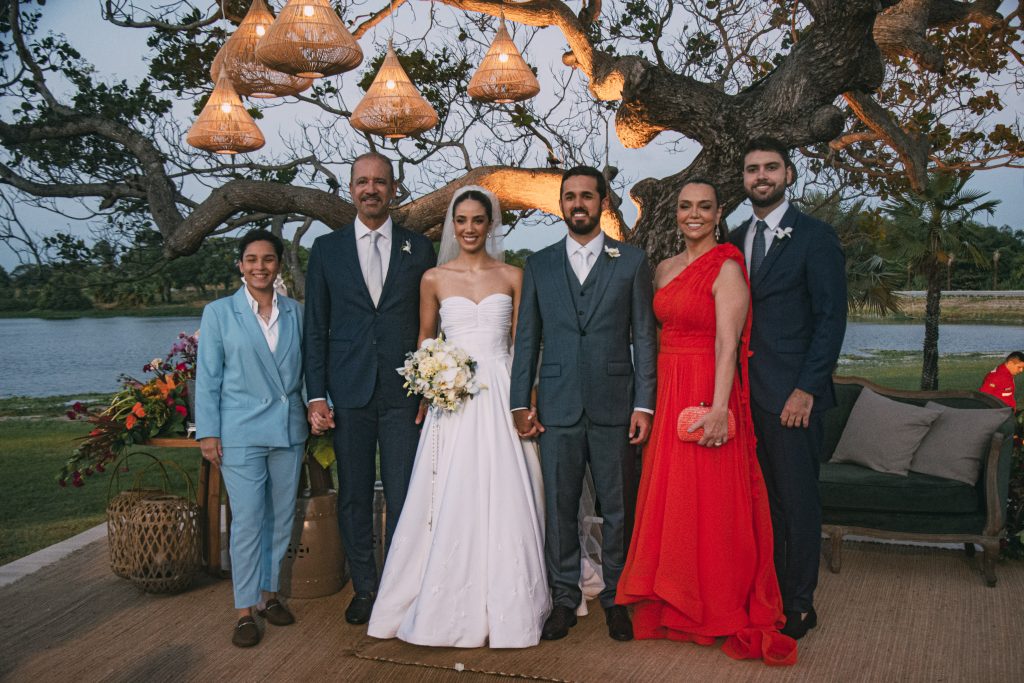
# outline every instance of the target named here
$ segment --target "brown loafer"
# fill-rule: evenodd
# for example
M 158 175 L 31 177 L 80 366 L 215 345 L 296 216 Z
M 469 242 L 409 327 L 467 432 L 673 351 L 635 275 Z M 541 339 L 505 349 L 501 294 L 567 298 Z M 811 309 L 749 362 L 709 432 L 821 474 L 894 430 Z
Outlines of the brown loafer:
M 259 616 L 275 626 L 285 626 L 293 624 L 295 620 L 291 612 L 281 603 L 275 598 L 267 601 L 264 609 L 257 611 Z
M 261 634 L 255 620 L 250 616 L 240 618 L 234 629 L 232 640 L 233 644 L 238 647 L 251 647 L 257 645 L 261 638 Z

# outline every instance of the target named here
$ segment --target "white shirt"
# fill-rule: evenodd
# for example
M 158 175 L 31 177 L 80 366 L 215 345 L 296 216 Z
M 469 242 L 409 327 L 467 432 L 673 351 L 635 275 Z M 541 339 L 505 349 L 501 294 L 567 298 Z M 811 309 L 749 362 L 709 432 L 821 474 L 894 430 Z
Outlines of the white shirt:
M 378 242 L 382 268 L 381 272 L 382 282 L 386 281 L 391 254 L 391 246 L 393 235 L 393 223 L 390 217 L 376 230 L 371 230 L 356 217 L 354 221 L 354 231 L 358 258 L 362 272 L 365 278 L 368 271 L 369 258 L 372 241 L 370 236 L 374 231 L 381 236 Z
M 247 286 L 242 287 L 249 305 L 257 319 L 266 341 L 272 353 L 276 350 L 279 337 L 279 331 L 278 320 L 279 316 L 278 299 L 277 293 L 275 292 L 272 299 L 272 303 L 271 314 L 268 322 L 263 319 L 258 313 L 259 305 L 249 291 Z
M 587 276 L 603 250 L 605 239 L 603 231 L 585 245 L 582 245 L 573 239 L 571 235 L 566 238 L 566 248 L 569 261 L 581 284 L 584 282 Z M 589 253 L 591 257 L 588 265 L 585 257 L 582 262 L 576 261 L 585 253 Z M 579 267 L 577 263 L 583 263 Z
M 763 219 L 769 228 L 764 232 L 765 244 L 765 254 L 769 252 L 774 236 L 774 230 L 779 227 L 782 219 L 789 207 L 788 199 L 784 201 Z M 753 249 L 753 241 L 756 231 L 756 223 L 759 219 L 755 216 L 751 216 L 749 227 L 745 236 L 744 249 L 747 271 L 750 272 L 751 257 L 751 253 Z

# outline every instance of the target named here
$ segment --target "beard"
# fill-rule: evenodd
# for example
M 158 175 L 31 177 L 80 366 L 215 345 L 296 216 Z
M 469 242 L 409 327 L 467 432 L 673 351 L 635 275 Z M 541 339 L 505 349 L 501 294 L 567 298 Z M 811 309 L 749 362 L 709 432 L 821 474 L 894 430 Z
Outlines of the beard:
M 760 208 L 772 206 L 784 198 L 787 187 L 784 185 L 780 187 L 776 187 L 775 190 L 765 197 L 764 198 L 760 198 L 747 191 L 747 195 L 752 205 Z
M 600 222 L 600 215 L 594 216 L 587 214 L 585 218 L 582 222 L 577 222 L 572 215 L 567 216 L 562 215 L 570 231 L 578 235 L 585 235 L 591 233 Z

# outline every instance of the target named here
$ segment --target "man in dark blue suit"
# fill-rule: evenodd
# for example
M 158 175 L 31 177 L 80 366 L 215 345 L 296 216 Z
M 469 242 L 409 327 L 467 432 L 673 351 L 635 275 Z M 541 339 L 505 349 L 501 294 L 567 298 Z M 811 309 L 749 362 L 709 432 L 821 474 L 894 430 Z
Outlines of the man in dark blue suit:
M 753 207 L 753 217 L 729 237 L 745 254 L 750 280 L 753 321 L 750 344 L 750 387 L 753 419 L 757 438 L 757 453 L 768 491 L 774 534 L 774 557 L 787 622 L 782 632 L 798 639 L 818 623 L 812 600 L 818 574 L 822 515 L 818 489 L 819 456 L 823 438 L 822 413 L 835 404 L 832 376 L 845 334 L 847 306 L 845 259 L 834 228 L 791 207 L 785 196 L 786 188 L 795 181 L 795 169 L 784 144 L 768 137 L 751 140 L 745 151 L 742 173 L 745 191 Z
M 416 348 L 419 329 L 419 287 L 422 274 L 436 263 L 433 246 L 426 237 L 393 224 L 388 207 L 396 192 L 391 161 L 379 154 L 368 152 L 353 162 L 350 190 L 358 214 L 353 224 L 318 238 L 312 247 L 307 272 L 304 337 L 305 373 L 309 420 L 314 432 L 335 426 L 334 442 L 338 471 L 338 521 L 356 595 L 344 614 L 349 623 L 360 624 L 368 622 L 379 579 L 373 554 L 372 507 L 378 445 L 380 454 L 380 471 L 387 508 L 386 539 L 390 540 L 404 504 L 419 436 L 418 398 L 408 396 L 396 368 L 402 365 L 406 353 Z M 332 414 L 325 399 L 329 396 L 335 409 Z

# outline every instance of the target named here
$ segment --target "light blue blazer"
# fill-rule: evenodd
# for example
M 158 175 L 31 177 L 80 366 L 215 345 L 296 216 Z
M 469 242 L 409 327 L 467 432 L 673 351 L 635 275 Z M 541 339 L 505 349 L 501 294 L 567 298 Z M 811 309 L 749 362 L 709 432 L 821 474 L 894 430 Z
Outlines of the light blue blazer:
M 271 352 L 255 315 L 247 301 L 243 286 L 232 296 L 212 302 L 205 307 L 201 320 L 196 381 L 196 438 L 219 437 L 223 446 L 285 447 L 305 443 L 308 431 L 306 411 L 303 399 L 302 330 L 302 308 L 296 300 L 278 295 L 279 337 L 276 351 Z

